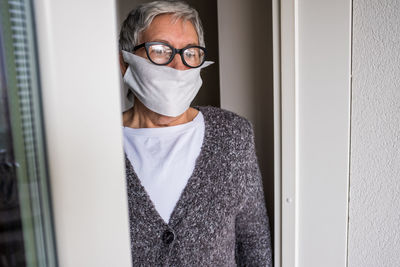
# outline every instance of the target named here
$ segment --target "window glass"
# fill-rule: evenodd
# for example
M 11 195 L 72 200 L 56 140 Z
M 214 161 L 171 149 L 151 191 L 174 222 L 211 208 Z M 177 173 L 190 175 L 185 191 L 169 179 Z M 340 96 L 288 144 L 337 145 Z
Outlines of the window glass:
M 39 74 L 37 64 L 31 2 L 22 0 L 0 1 L 0 87 L 0 195 L 0 232 L 1 236 L 0 249 L 0 266 L 56 266 L 56 254 L 52 221 L 48 178 L 47 174 L 40 97 Z

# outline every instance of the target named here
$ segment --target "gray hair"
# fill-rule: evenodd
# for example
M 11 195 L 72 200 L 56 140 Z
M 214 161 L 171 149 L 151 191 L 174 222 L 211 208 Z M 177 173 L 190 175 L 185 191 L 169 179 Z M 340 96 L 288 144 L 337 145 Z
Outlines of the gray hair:
M 142 33 L 148 28 L 155 17 L 162 14 L 172 14 L 175 19 L 181 19 L 189 21 L 193 24 L 198 36 L 200 46 L 205 47 L 204 34 L 202 25 L 197 11 L 186 3 L 182 1 L 152 1 L 154 2 L 145 3 L 140 5 L 135 9 L 131 11 L 123 23 L 121 29 L 119 39 L 119 46 L 120 50 L 124 50 L 129 52 L 133 52 L 133 48 L 140 43 L 138 43 Z

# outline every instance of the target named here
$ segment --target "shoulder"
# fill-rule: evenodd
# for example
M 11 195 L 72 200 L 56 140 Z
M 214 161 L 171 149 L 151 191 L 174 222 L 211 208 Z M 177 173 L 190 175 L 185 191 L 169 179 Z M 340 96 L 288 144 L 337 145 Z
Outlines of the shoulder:
M 206 128 L 203 148 L 213 163 L 217 167 L 214 169 L 223 180 L 221 183 L 226 183 L 231 185 L 237 196 L 245 196 L 258 176 L 257 170 L 258 166 L 257 159 L 255 152 L 255 147 L 253 130 L 252 125 L 248 120 L 238 115 L 233 112 L 218 108 L 212 107 L 195 107 L 202 112 Z M 238 202 L 242 202 L 242 198 L 238 198 Z M 222 172 L 226 175 L 221 175 Z
M 219 128 L 223 128 L 226 130 L 236 130 L 240 129 L 246 131 L 251 131 L 252 127 L 251 123 L 245 118 L 231 111 L 215 107 L 209 106 L 198 106 L 197 109 L 201 111 L 204 117 L 205 122 L 211 126 Z
M 247 146 L 253 142 L 253 129 L 252 125 L 249 120 L 233 112 L 219 108 L 215 107 L 207 106 L 202 107 L 195 107 L 202 112 L 204 119 L 207 131 L 212 137 L 217 139 L 221 141 L 226 141 L 232 146 L 234 142 L 235 147 L 241 149 L 245 148 L 241 146 Z

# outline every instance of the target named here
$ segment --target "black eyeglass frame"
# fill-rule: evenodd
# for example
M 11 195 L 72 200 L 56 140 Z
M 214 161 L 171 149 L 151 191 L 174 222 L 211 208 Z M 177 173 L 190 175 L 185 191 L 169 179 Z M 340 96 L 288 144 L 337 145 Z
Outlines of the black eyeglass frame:
M 194 45 L 190 45 L 185 47 L 181 49 L 177 49 L 170 45 L 166 43 L 160 42 L 145 42 L 134 47 L 133 50 L 134 52 L 139 49 L 143 47 L 144 47 L 148 58 L 153 64 L 158 65 L 168 65 L 174 58 L 176 54 L 179 54 L 184 65 L 190 68 L 197 68 L 201 66 L 202 66 L 205 61 L 206 57 L 206 48 L 204 47 Z M 152 45 L 157 45 L 155 44 L 162 45 L 169 47 L 172 51 L 171 57 L 170 58 L 167 62 L 162 64 L 154 62 L 151 58 L 149 54 L 149 47 Z M 186 49 L 190 49 L 188 48 L 199 48 L 203 50 L 204 54 L 203 60 L 202 61 L 198 66 L 194 67 L 187 64 L 184 58 L 183 53 Z

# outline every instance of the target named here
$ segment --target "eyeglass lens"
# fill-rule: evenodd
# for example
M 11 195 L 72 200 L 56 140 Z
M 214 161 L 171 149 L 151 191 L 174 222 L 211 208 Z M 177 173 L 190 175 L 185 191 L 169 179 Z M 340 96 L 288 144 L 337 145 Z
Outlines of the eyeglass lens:
M 148 47 L 148 54 L 150 58 L 154 63 L 159 64 L 166 64 L 171 58 L 173 54 L 173 50 L 169 46 L 160 44 L 153 44 Z M 202 64 L 204 59 L 205 53 L 201 48 L 194 47 L 190 47 L 183 50 L 183 56 L 182 60 L 188 65 L 192 67 L 196 67 Z

